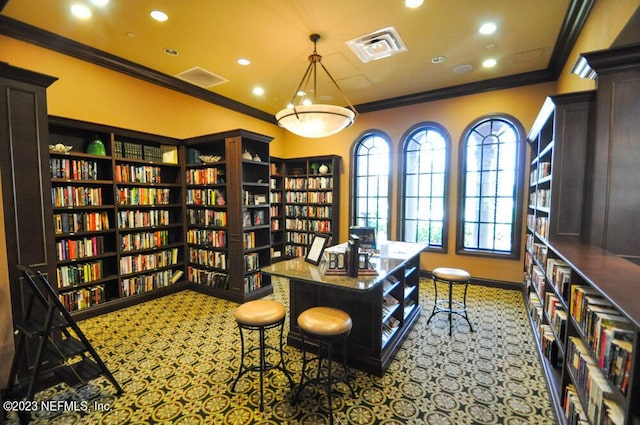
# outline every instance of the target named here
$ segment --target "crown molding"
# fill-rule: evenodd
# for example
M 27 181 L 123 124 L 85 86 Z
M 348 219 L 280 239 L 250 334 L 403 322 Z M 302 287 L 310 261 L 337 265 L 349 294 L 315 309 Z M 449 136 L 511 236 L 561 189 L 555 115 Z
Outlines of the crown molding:
M 21 40 L 113 70 L 211 103 L 259 119 L 272 124 L 276 124 L 275 117 L 271 114 L 229 98 L 190 84 L 171 76 L 164 74 L 122 58 L 57 35 L 10 18 L 0 15 L 0 34 Z M 354 106 L 359 113 L 377 111 L 467 95 L 553 81 L 557 79 L 596 0 L 571 0 L 547 68 L 542 70 L 481 81 L 361 104 Z M 6 4 L 7 0 L 0 0 L 0 12 Z

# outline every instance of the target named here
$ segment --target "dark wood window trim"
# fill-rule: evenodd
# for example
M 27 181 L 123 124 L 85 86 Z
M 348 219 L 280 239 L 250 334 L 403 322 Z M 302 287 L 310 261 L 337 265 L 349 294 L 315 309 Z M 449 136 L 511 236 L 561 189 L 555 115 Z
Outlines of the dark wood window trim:
M 407 190 L 406 181 L 407 177 L 406 158 L 408 145 L 412 141 L 414 136 L 423 131 L 434 131 L 440 134 L 444 138 L 446 152 L 445 153 L 443 200 L 442 242 L 440 246 L 430 246 L 427 250 L 433 252 L 446 253 L 448 250 L 448 233 L 450 219 L 449 198 L 450 187 L 451 153 L 451 137 L 445 128 L 439 124 L 434 122 L 423 122 L 415 125 L 405 132 L 401 140 L 403 141 L 400 146 L 399 152 L 400 164 L 399 162 L 398 203 L 398 234 L 400 240 L 406 240 L 406 202 Z
M 388 176 L 387 199 L 388 210 L 386 226 L 387 228 L 387 239 L 390 239 L 391 221 L 391 217 L 392 213 L 391 208 L 391 184 L 393 173 L 392 146 L 390 137 L 385 133 L 379 130 L 368 130 L 360 135 L 353 144 L 351 151 L 351 167 L 350 202 L 350 225 L 357 225 L 357 205 L 356 200 L 358 196 L 357 183 L 358 172 L 357 163 L 357 157 L 358 151 L 362 143 L 372 137 L 378 137 L 384 140 L 388 147 Z
M 498 113 L 481 117 L 469 124 L 462 134 L 459 144 L 458 202 L 457 213 L 456 254 L 498 258 L 519 259 L 521 254 L 522 225 L 524 184 L 526 142 L 526 135 L 520 122 L 513 116 Z M 501 120 L 506 121 L 512 125 L 517 133 L 516 154 L 515 193 L 513 197 L 515 206 L 512 218 L 511 235 L 512 242 L 510 251 L 499 251 L 486 249 L 464 248 L 464 221 L 467 159 L 467 141 L 472 131 L 481 124 L 490 120 Z

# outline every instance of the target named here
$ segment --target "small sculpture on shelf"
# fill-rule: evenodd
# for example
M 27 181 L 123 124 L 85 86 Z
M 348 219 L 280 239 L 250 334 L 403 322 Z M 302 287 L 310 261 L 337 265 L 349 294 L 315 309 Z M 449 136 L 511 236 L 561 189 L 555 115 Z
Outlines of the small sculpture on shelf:
M 260 162 L 262 161 L 260 155 L 256 153 L 253 157 L 253 161 Z
M 242 159 L 247 160 L 252 160 L 253 158 L 252 154 L 247 150 L 245 150 L 242 155 Z
M 71 151 L 73 147 L 72 145 L 65 145 L 61 143 L 60 143 L 53 145 L 49 145 L 49 149 L 51 152 L 60 153 L 67 153 Z
M 86 153 L 96 155 L 102 156 L 106 156 L 106 151 L 105 146 L 102 141 L 100 137 L 96 135 L 92 137 L 92 138 L 86 149 Z
M 322 174 L 327 174 L 329 171 L 329 167 L 327 165 L 323 164 L 318 168 L 319 173 Z

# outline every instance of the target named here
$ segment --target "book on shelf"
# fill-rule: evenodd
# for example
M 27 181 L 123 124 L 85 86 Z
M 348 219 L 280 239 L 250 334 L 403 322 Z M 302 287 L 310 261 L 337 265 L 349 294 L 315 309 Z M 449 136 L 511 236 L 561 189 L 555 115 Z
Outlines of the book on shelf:
M 264 225 L 265 223 L 265 218 L 264 211 L 262 210 L 257 210 L 253 212 L 253 225 L 255 226 Z
M 171 275 L 170 282 L 172 284 L 173 284 L 177 282 L 183 275 L 183 271 L 181 270 L 177 270 Z

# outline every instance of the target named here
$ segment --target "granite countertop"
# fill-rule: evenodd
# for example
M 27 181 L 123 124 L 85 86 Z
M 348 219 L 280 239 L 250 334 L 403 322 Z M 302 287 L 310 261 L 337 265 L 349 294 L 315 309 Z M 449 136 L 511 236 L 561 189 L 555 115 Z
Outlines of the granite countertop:
M 428 245 L 394 241 L 388 243 L 388 254 L 383 256 L 375 255 L 370 259 L 371 264 L 376 268 L 377 275 L 361 275 L 357 277 L 351 277 L 344 275 L 326 275 L 327 264 L 324 260 L 317 266 L 307 262 L 301 257 L 277 262 L 269 266 L 262 268 L 263 272 L 269 274 L 295 280 L 301 280 L 316 283 L 326 284 L 353 290 L 370 290 L 385 279 L 389 274 L 425 249 Z

